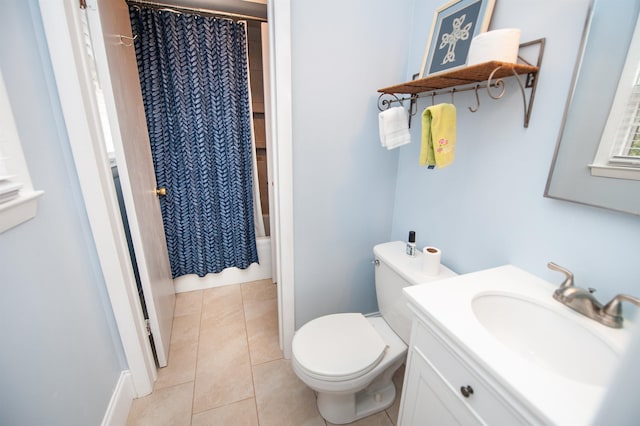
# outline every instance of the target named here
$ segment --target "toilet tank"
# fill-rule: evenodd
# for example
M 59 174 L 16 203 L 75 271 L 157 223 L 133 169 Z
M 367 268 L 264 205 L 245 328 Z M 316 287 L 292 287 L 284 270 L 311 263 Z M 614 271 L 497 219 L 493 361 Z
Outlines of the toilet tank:
M 375 278 L 376 292 L 379 310 L 383 317 L 396 334 L 403 339 L 405 343 L 409 342 L 411 323 L 411 315 L 402 289 L 407 286 L 427 283 L 457 275 L 457 274 L 441 264 L 440 276 L 430 276 L 422 273 L 423 254 L 418 249 L 415 257 L 408 256 L 405 251 L 406 243 L 401 241 L 394 241 L 374 246 L 375 266 Z

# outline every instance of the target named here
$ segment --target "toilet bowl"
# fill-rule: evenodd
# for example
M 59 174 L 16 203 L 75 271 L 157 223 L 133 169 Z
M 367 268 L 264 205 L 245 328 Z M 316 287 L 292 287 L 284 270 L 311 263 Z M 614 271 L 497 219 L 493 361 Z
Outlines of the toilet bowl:
M 422 271 L 422 252 L 413 258 L 406 255 L 404 243 L 398 241 L 378 245 L 373 249 L 376 256 L 376 292 L 381 315 L 366 317 L 359 313 L 345 313 L 328 315 L 311 320 L 300 328 L 294 336 L 292 344 L 292 367 L 297 376 L 308 386 L 317 392 L 317 404 L 320 414 L 328 421 L 335 424 L 346 424 L 383 410 L 392 405 L 396 397 L 396 389 L 392 380 L 394 372 L 405 362 L 411 319 L 402 290 L 406 286 L 428 282 L 457 275 L 443 265 L 439 276 L 425 276 Z
M 318 392 L 317 403 L 320 414 L 327 420 L 336 424 L 348 423 L 386 409 L 394 403 L 396 391 L 392 378 L 394 373 L 404 362 L 408 346 L 393 331 L 382 317 L 365 318 L 361 313 L 348 313 L 324 316 L 307 323 L 297 332 L 293 342 L 292 366 L 298 377 L 312 389 Z

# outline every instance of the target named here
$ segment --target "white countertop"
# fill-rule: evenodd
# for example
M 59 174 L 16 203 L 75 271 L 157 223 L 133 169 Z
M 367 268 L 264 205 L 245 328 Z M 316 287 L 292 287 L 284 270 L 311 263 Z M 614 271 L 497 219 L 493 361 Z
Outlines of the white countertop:
M 552 299 L 552 292 L 558 287 L 514 266 L 508 265 L 500 267 L 454 277 L 426 284 L 408 287 L 404 289 L 410 303 L 429 325 L 434 326 L 451 339 L 488 374 L 510 392 L 522 399 L 524 404 L 543 417 L 545 421 L 560 425 L 586 425 L 592 421 L 606 392 L 606 387 L 588 384 L 572 380 L 528 360 L 499 341 L 483 327 L 473 313 L 472 301 L 479 293 L 510 293 L 546 306 L 576 322 L 602 338 L 613 351 L 621 355 L 624 351 L 630 335 L 628 329 L 614 329 L 601 325 Z

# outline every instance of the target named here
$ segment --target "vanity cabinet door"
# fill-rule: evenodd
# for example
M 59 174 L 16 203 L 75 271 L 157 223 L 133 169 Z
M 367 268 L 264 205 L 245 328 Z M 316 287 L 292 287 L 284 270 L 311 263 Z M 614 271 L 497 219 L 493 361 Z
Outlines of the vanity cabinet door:
M 406 384 L 402 397 L 402 402 L 399 422 L 399 426 L 454 426 L 458 425 L 471 426 L 484 424 L 460 399 L 457 393 L 417 347 L 412 347 L 407 364 L 407 373 L 405 377 Z
M 439 426 L 458 425 L 507 425 L 512 426 L 538 423 L 524 415 L 524 411 L 514 399 L 507 396 L 505 392 L 498 389 L 474 367 L 461 359 L 457 350 L 448 344 L 428 326 L 420 321 L 414 320 L 410 345 L 410 349 L 400 410 L 400 425 L 435 425 Z

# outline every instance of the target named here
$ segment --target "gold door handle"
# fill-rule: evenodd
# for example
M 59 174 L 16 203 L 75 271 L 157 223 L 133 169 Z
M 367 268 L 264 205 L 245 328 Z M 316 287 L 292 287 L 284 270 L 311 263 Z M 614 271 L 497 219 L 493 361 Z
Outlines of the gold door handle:
M 155 190 L 156 195 L 159 196 L 166 196 L 167 192 L 167 189 L 164 187 L 160 187 Z

